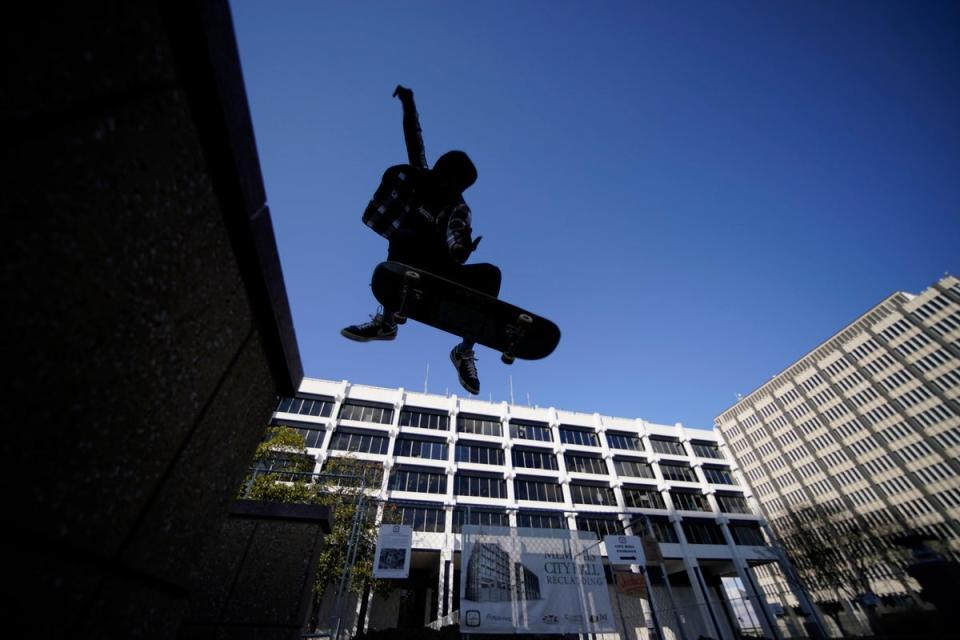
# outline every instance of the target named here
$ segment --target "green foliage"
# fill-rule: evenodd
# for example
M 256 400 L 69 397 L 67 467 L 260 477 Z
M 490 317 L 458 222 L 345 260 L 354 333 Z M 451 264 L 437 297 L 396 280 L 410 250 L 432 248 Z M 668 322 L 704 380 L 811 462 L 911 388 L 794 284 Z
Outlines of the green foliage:
M 320 555 L 316 592 L 322 594 L 325 588 L 339 583 L 341 568 L 346 566 L 348 545 L 354 519 L 359 517 L 359 527 L 356 558 L 353 563 L 353 572 L 350 590 L 362 594 L 365 585 L 377 593 L 387 593 L 392 587 L 391 582 L 373 579 L 373 559 L 377 535 L 376 517 L 378 502 L 371 499 L 357 500 L 360 495 L 359 480 L 365 477 L 367 486 L 379 487 L 379 480 L 382 476 L 382 466 L 377 462 L 378 471 L 374 472 L 369 463 L 349 457 L 332 457 L 325 463 L 323 471 L 327 476 L 320 479 L 326 489 L 320 497 L 321 503 L 331 507 L 336 524 L 334 528 L 326 538 L 324 548 Z M 396 508 L 388 504 L 383 504 L 383 520 L 388 521 Z
M 377 534 L 376 515 L 379 502 L 369 497 L 361 487 L 379 489 L 383 471 L 382 465 L 345 456 L 330 457 L 324 464 L 320 474 L 313 474 L 316 460 L 307 453 L 304 438 L 296 429 L 283 426 L 270 426 L 255 453 L 253 467 L 244 484 L 241 499 L 318 504 L 330 507 L 333 520 L 330 533 L 324 538 L 315 587 L 315 597 L 318 602 L 328 587 L 337 588 L 342 574 L 347 568 L 349 543 L 355 519 L 359 518 L 357 552 L 352 567 L 350 590 L 359 594 L 367 587 L 378 593 L 387 593 L 392 587 L 391 582 L 373 579 L 373 557 Z M 384 504 L 384 521 L 388 521 L 396 508 Z

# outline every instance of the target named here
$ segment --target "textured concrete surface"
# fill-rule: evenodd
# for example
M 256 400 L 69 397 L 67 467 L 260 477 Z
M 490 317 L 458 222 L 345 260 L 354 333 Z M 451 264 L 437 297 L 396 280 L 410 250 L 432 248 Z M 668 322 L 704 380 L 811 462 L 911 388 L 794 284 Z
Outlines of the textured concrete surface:
M 16 585 L 13 608 L 28 624 L 75 637 L 174 637 L 187 605 L 197 559 L 213 546 L 278 395 L 298 384 L 299 363 L 261 179 L 227 6 L 222 0 L 191 0 L 161 5 L 151 3 L 85 3 L 29 14 L 18 6 L 3 19 L 9 75 L 0 91 L 0 123 L 5 187 L 0 193 L 6 243 L 0 278 L 5 293 L 2 340 L 9 396 L 14 398 L 0 450 L 24 482 L 9 496 L 12 545 L 24 559 L 8 578 Z
M 299 637 L 305 623 L 323 537 L 330 527 L 326 508 L 294 504 L 298 513 L 275 513 L 265 517 L 256 516 L 256 510 L 236 509 L 221 533 L 219 545 L 202 559 L 198 572 L 202 577 L 185 618 L 180 637 L 184 639 L 219 637 L 273 637 L 293 640 Z

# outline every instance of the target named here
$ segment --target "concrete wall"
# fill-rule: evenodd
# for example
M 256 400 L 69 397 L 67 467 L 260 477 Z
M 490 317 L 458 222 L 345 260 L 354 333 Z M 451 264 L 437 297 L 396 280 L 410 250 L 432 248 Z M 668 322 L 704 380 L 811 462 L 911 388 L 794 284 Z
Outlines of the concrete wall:
M 328 508 L 312 505 L 241 502 L 235 504 L 230 517 L 223 527 L 216 549 L 204 555 L 197 570 L 201 578 L 194 588 L 189 607 L 181 627 L 180 636 L 183 640 L 229 638 L 233 640 L 297 640 L 303 632 L 312 599 L 322 541 L 330 526 Z
M 257 161 L 226 3 L 197 1 L 165 4 L 164 14 L 152 3 L 89 3 L 4 12 L 5 86 L 0 98 L 5 187 L 0 193 L 6 243 L 3 265 L 3 346 L 9 407 L 2 453 L 16 474 L 8 494 L 8 532 L 18 560 L 12 575 L 11 627 L 31 628 L 34 636 L 111 637 L 171 637 L 186 607 L 196 560 L 215 540 L 278 394 L 293 392 L 302 376 Z

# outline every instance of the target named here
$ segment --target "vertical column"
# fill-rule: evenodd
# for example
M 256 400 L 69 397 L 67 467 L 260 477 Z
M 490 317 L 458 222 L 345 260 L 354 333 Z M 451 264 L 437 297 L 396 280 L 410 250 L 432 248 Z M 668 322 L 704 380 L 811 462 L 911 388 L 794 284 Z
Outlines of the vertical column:
M 404 395 L 404 391 L 401 387 L 398 391 L 398 396 L 393 405 L 393 414 L 391 422 L 388 432 L 389 436 L 387 455 L 387 459 L 393 460 L 395 456 L 395 451 L 396 441 L 400 430 L 399 423 L 400 412 L 403 405 Z
M 730 551 L 734 566 L 738 576 L 747 591 L 748 595 L 758 614 L 759 621 L 766 636 L 779 639 L 783 638 L 776 623 L 776 619 L 764 595 L 757 587 L 749 570 L 748 566 L 735 542 L 729 529 L 729 518 L 721 516 L 718 520 L 723 536 Z
M 453 554 L 452 550 L 445 545 L 440 554 L 438 572 L 437 601 L 437 618 L 441 620 L 450 613 L 453 598 L 451 586 L 452 582 L 453 563 L 452 562 Z
M 506 484 L 508 505 L 507 506 L 508 516 L 511 512 L 513 514 L 510 518 L 510 526 L 515 527 L 516 525 L 516 514 L 518 507 L 515 495 L 514 479 L 516 478 L 516 472 L 509 468 L 504 474 Z M 506 454 L 509 455 L 509 449 Z
M 346 392 L 348 385 L 348 381 L 343 381 L 340 388 L 336 393 L 334 397 L 334 405 L 329 420 L 325 429 L 324 437 L 320 447 L 321 451 L 317 461 L 322 465 L 329 456 L 329 448 L 331 440 L 338 426 L 340 410 L 346 397 Z
M 451 405 L 449 409 L 449 430 L 447 434 L 448 450 L 448 457 L 446 463 L 446 472 L 448 477 L 448 481 L 445 502 L 446 506 L 455 504 L 454 490 L 456 467 L 456 447 L 459 435 L 457 428 L 457 421 L 459 410 L 459 404 L 456 396 L 451 396 Z M 449 521 L 446 531 L 451 531 Z

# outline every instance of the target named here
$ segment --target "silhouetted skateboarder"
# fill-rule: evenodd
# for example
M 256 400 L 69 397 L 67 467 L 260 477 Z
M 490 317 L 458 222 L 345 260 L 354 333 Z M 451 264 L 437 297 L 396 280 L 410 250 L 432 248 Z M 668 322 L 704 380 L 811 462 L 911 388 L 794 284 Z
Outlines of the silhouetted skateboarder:
M 419 121 L 412 90 L 398 85 L 393 95 L 399 98 L 403 107 L 403 129 L 409 164 L 392 166 L 384 173 L 381 183 L 363 214 L 363 222 L 389 241 L 388 260 L 410 265 L 495 297 L 499 294 L 501 279 L 500 269 L 492 264 L 464 264 L 479 243 L 480 237 L 472 239 L 471 212 L 463 198 L 463 192 L 477 180 L 477 171 L 467 154 L 461 151 L 450 151 L 440 157 L 432 169 L 428 167 Z M 368 322 L 341 329 L 341 335 L 356 341 L 393 340 L 399 331 L 394 318 L 395 309 L 383 308 Z M 450 356 L 463 387 L 472 394 L 478 394 L 480 386 L 473 341 L 465 339 L 451 350 Z

